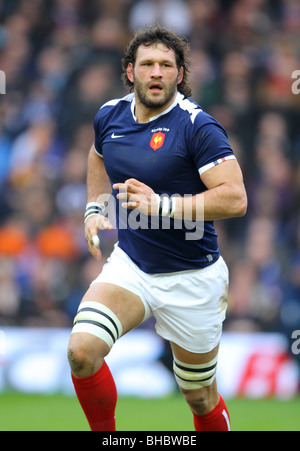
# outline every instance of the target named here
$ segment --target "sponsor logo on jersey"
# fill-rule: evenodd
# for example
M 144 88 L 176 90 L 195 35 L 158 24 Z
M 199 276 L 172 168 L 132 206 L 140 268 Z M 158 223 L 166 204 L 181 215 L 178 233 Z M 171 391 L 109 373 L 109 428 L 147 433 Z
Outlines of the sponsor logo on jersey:
M 116 139 L 121 138 L 126 136 L 124 135 L 118 135 L 114 133 L 112 133 L 111 137 L 112 139 Z
M 156 150 L 162 147 L 164 142 L 165 136 L 165 134 L 161 132 L 157 132 L 159 133 L 154 133 L 151 140 L 150 145 L 150 147 L 154 150 Z

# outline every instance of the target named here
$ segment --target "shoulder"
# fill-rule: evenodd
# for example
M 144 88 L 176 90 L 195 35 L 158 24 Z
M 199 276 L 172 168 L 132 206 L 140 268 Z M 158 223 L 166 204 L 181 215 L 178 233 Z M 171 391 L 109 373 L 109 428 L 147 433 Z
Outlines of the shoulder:
M 114 99 L 111 100 L 102 105 L 99 111 L 103 110 L 112 109 L 116 107 L 123 107 L 129 104 L 133 101 L 134 97 L 134 93 L 131 93 L 122 98 Z
M 134 98 L 134 94 L 132 93 L 122 98 L 114 99 L 111 100 L 102 105 L 98 111 L 95 117 L 95 123 L 99 122 L 100 120 L 104 120 L 105 118 L 110 116 L 114 114 L 120 114 L 120 112 L 130 106 Z
M 196 117 L 203 112 L 202 108 L 195 102 L 190 98 L 186 97 L 179 93 L 177 97 L 177 103 L 182 115 L 183 115 L 188 119 L 191 124 L 194 124 L 195 122 Z
M 186 124 L 190 129 L 193 134 L 203 127 L 208 128 L 213 130 L 215 127 L 222 130 L 226 134 L 225 130 L 221 124 L 215 119 L 205 111 L 195 101 L 190 98 L 184 97 L 181 93 L 178 97 L 178 105 L 182 112 L 186 118 Z

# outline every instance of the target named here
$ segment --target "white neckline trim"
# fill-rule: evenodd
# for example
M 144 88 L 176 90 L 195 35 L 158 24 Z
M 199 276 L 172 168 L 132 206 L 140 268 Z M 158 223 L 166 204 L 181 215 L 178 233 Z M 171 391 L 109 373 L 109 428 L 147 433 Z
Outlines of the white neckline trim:
M 178 92 L 173 103 L 165 110 L 161 113 L 157 115 L 150 118 L 149 122 L 151 122 L 164 115 L 168 113 L 179 103 L 182 96 L 183 95 Z M 131 110 L 134 121 L 138 123 L 137 119 L 134 112 L 135 110 L 136 100 L 135 102 L 135 97 L 134 95 L 132 101 L 131 106 Z

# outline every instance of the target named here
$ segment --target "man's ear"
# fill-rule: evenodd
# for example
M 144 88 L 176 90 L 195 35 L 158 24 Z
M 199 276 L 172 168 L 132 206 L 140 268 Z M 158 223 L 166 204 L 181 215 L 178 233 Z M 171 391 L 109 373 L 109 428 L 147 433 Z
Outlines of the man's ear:
M 131 83 L 134 83 L 134 77 L 133 73 L 134 69 L 133 68 L 133 64 L 131 63 L 129 63 L 127 67 L 126 73 L 127 71 L 127 76 L 128 78 Z
M 182 82 L 184 73 L 184 69 L 183 66 L 181 66 L 178 73 L 178 78 L 177 85 L 178 85 Z

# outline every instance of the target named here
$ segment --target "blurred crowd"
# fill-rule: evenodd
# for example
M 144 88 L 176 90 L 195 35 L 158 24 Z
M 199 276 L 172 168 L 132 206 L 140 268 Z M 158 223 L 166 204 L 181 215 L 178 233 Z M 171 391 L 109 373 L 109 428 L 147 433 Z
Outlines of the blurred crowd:
M 294 0 L 0 0 L 0 69 L 6 74 L 6 94 L 0 96 L 0 325 L 69 327 L 83 293 L 98 273 L 117 239 L 116 231 L 100 233 L 103 258 L 99 263 L 89 255 L 84 237 L 83 216 L 86 199 L 85 186 L 87 155 L 94 138 L 93 119 L 100 106 L 106 101 L 128 94 L 121 82 L 121 59 L 129 38 L 136 29 L 158 22 L 186 36 L 191 45 L 193 99 L 223 124 L 227 131 L 233 148 L 243 170 L 249 203 L 247 215 L 243 218 L 216 222 L 221 251 L 229 267 L 231 276 L 228 316 L 225 330 L 282 331 L 288 335 L 300 326 L 300 96 L 292 92 L 293 72 L 300 69 L 300 1 Z

